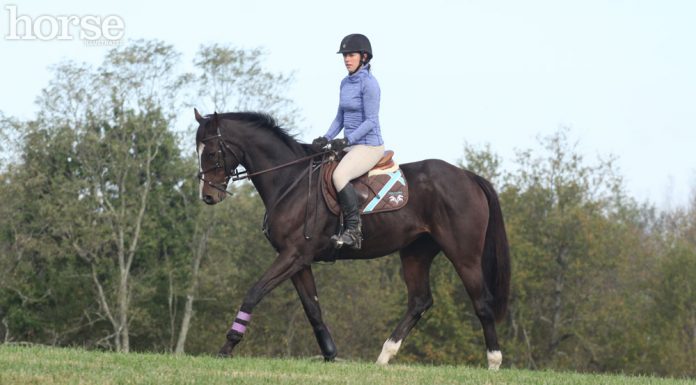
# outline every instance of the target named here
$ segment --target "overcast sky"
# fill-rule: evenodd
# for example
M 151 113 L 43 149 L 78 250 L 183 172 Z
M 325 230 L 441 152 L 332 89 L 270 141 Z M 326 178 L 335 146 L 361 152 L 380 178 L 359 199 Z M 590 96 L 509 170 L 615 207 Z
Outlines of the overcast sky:
M 18 14 L 47 20 L 59 16 L 115 16 L 124 22 L 123 40 L 143 38 L 162 39 L 184 54 L 184 61 L 189 64 L 200 44 L 223 43 L 245 48 L 264 47 L 268 53 L 266 63 L 269 69 L 296 74 L 290 94 L 302 112 L 301 138 L 308 141 L 326 131 L 336 112 L 339 83 L 345 72 L 340 55 L 335 54 L 342 36 L 351 33 L 364 33 L 371 39 L 374 53 L 373 72 L 383 89 L 380 119 L 386 146 L 395 150 L 400 163 L 435 157 L 454 162 L 461 158 L 465 141 L 478 146 L 487 144 L 505 159 L 505 167 L 512 168 L 515 150 L 537 147 L 537 137 L 551 134 L 561 126 L 571 127 L 571 136 L 589 160 L 616 154 L 629 194 L 667 208 L 685 204 L 696 184 L 696 1 L 557 1 L 260 1 L 107 1 L 62 0 L 58 1 L 0 1 L 0 57 L 0 112 L 29 119 L 35 111 L 34 100 L 51 76 L 48 66 L 67 59 L 98 64 L 109 48 L 88 46 L 79 37 L 80 26 L 70 27 L 71 40 L 9 40 L 12 5 Z M 182 117 L 192 113 L 184 109 Z

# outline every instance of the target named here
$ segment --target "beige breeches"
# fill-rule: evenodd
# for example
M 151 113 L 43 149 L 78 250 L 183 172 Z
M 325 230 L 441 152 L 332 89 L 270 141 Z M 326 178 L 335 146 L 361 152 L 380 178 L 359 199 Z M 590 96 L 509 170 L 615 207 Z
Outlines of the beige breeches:
M 384 145 L 377 146 L 359 145 L 355 145 L 346 149 L 348 152 L 342 159 L 333 174 L 332 180 L 337 191 L 341 191 L 349 181 L 358 177 L 368 172 L 371 168 L 375 166 L 384 154 Z

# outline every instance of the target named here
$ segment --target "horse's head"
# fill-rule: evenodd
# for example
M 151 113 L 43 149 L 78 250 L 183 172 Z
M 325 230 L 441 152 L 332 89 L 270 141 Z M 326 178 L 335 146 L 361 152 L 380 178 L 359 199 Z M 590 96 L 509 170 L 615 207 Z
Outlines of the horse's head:
M 220 130 L 220 120 L 217 113 L 204 117 L 194 108 L 195 117 L 199 124 L 196 137 L 197 150 L 199 162 L 199 175 L 200 197 L 205 203 L 210 205 L 218 203 L 224 199 L 227 193 L 226 191 L 228 183 L 233 172 L 239 164 L 239 160 L 232 150 L 224 142 Z

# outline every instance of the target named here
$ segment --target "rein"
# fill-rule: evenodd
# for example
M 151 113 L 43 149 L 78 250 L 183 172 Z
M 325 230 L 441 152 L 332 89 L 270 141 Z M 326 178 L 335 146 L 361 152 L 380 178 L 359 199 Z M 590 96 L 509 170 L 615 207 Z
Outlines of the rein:
M 198 173 L 198 179 L 219 191 L 232 195 L 225 187 L 231 181 L 233 182 L 250 178 L 259 175 L 277 170 L 312 159 L 333 153 L 335 151 L 327 150 L 310 155 L 260 171 L 250 173 L 246 170 L 240 171 L 236 168 L 228 171 L 224 148 L 231 153 L 237 163 L 238 167 L 241 163 L 240 157 L 236 155 L 234 149 L 227 143 L 223 140 L 218 127 L 218 134 L 201 140 L 204 143 L 213 140 L 218 139 L 219 143 L 219 149 L 216 154 L 216 163 L 213 167 L 203 170 Z M 205 179 L 205 173 L 224 167 L 226 180 L 224 186 L 221 186 Z
M 276 201 L 272 206 L 268 208 L 264 217 L 263 232 L 270 240 L 270 230 L 268 226 L 268 219 L 275 209 L 275 205 L 289 194 L 304 178 L 306 173 L 308 177 L 308 185 L 307 198 L 305 210 L 305 219 L 303 228 L 304 238 L 307 240 L 311 239 L 311 234 L 313 230 L 308 224 L 310 216 L 310 204 L 312 189 L 312 174 L 320 170 L 325 163 L 335 157 L 325 155 L 336 154 L 335 150 L 326 150 L 266 169 L 249 173 L 247 170 L 239 171 L 238 168 L 241 163 L 241 159 L 236 153 L 232 146 L 224 141 L 218 127 L 217 135 L 202 139 L 202 143 L 218 139 L 219 144 L 219 148 L 215 155 L 216 159 L 215 165 L 198 173 L 199 180 L 215 189 L 228 195 L 234 195 L 226 189 L 229 182 L 233 182 L 250 178 L 303 162 L 308 161 L 308 168 L 287 187 L 284 192 Z M 205 179 L 205 173 L 221 168 L 225 170 L 225 181 L 224 185 L 219 185 Z M 237 163 L 237 165 L 234 170 L 229 169 L 227 165 L 226 152 L 229 152 Z M 314 213 L 316 222 L 317 207 L 317 203 L 315 202 Z M 317 162 L 313 159 L 321 157 L 321 160 Z M 319 188 L 317 187 L 316 193 L 319 194 Z
M 234 181 L 246 179 L 269 172 L 273 171 L 292 165 L 311 159 L 328 154 L 333 152 L 331 150 L 327 150 L 322 152 L 299 158 L 293 161 L 282 164 L 268 169 L 262 170 L 257 172 L 249 173 L 245 170 L 241 172 L 235 172 L 234 177 L 230 180 Z

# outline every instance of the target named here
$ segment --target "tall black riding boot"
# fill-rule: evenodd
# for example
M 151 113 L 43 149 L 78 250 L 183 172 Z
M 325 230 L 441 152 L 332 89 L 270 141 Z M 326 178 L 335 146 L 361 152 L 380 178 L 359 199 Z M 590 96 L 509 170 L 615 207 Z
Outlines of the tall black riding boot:
M 344 225 L 343 232 L 339 235 L 334 235 L 331 239 L 337 249 L 345 245 L 355 249 L 360 249 L 362 240 L 361 223 L 358 205 L 358 198 L 352 184 L 348 183 L 338 194 L 339 201 L 344 217 L 343 221 Z

